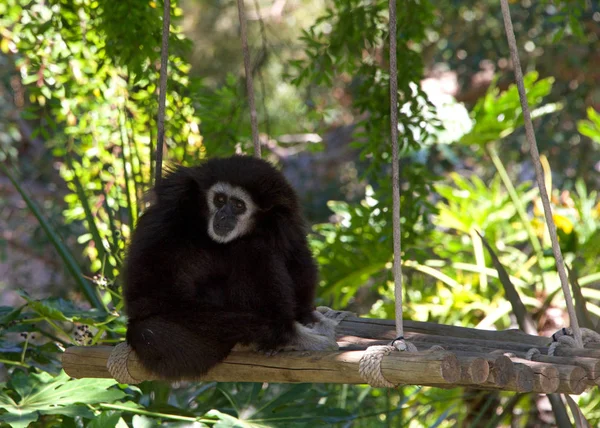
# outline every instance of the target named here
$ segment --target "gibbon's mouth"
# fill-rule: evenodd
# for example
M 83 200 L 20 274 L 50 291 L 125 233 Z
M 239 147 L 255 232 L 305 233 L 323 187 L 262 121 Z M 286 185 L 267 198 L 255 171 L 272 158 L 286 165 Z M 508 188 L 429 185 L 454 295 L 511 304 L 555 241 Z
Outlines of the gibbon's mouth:
M 235 228 L 236 223 L 234 218 L 232 219 L 226 219 L 219 221 L 215 221 L 213 226 L 213 230 L 216 235 L 223 237 L 227 235 L 232 232 Z

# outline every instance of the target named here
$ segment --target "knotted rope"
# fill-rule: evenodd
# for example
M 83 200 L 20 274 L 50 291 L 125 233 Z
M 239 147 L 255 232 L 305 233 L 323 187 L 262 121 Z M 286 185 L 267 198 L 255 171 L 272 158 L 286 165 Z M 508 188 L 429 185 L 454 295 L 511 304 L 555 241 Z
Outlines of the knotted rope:
M 578 348 L 579 346 L 576 339 L 574 337 L 574 332 L 572 328 L 562 328 L 552 335 L 553 342 L 549 345 L 548 354 L 549 356 L 553 356 L 556 354 L 556 350 L 561 347 L 565 347 Z M 595 343 L 600 343 L 600 334 L 593 330 L 585 328 L 581 328 L 582 343 L 584 347 L 588 344 Z
M 141 380 L 136 379 L 130 375 L 128 368 L 128 362 L 129 356 L 133 351 L 131 347 L 125 342 L 122 342 L 113 348 L 107 362 L 107 368 L 112 377 L 120 383 L 127 384 L 136 384 L 141 382 Z
M 359 364 L 359 374 L 371 387 L 379 387 L 394 388 L 399 386 L 399 384 L 395 384 L 388 381 L 384 376 L 382 372 L 381 363 L 384 357 L 395 351 L 418 352 L 417 347 L 403 338 L 397 338 L 388 345 L 376 345 L 368 347 L 361 358 Z M 436 348 L 438 345 L 434 345 Z
M 381 362 L 384 356 L 388 355 L 397 349 L 395 347 L 388 345 L 380 345 L 378 346 L 371 346 L 366 349 L 359 363 L 359 374 L 367 383 L 373 387 L 379 387 L 394 388 L 398 386 L 386 380 L 381 370 Z

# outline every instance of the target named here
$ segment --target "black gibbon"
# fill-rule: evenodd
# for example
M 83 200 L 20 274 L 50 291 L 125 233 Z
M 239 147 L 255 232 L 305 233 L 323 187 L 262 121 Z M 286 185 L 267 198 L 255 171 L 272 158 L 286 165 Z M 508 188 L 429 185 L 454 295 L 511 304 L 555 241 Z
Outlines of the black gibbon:
M 225 358 L 236 345 L 248 345 L 258 351 L 270 354 L 283 350 L 336 350 L 333 323 L 314 310 L 313 303 L 317 281 L 317 269 L 307 244 L 306 231 L 297 196 L 282 174 L 268 162 L 247 156 L 210 159 L 196 167 L 173 167 L 154 189 L 155 201 L 140 218 L 132 237 L 126 258 L 124 284 L 125 308 L 129 319 L 126 339 L 145 368 L 167 380 L 199 377 Z

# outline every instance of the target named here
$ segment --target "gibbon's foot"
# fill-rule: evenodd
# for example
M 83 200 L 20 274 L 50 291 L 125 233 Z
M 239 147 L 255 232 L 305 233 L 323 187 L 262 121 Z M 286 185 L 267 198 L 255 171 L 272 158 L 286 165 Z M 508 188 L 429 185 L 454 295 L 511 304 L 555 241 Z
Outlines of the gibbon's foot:
M 313 314 L 317 321 L 313 323 L 307 324 L 306 326 L 315 333 L 320 335 L 324 335 L 335 339 L 336 331 L 336 325 L 339 323 L 334 320 L 326 317 L 320 312 L 318 311 L 313 311 Z
M 320 334 L 309 328 L 299 323 L 295 323 L 296 334 L 293 340 L 282 348 L 283 351 L 301 351 L 305 350 L 320 351 L 329 351 L 338 350 L 339 348 L 333 334 L 332 336 Z
M 232 351 L 237 352 L 251 351 L 255 351 L 256 350 L 253 346 L 249 345 L 246 345 L 239 343 L 233 347 Z
M 318 306 L 314 312 L 317 312 L 323 315 L 327 318 L 333 320 L 337 324 L 338 324 L 347 317 L 350 316 L 356 317 L 357 315 L 350 311 L 338 311 L 325 306 Z
M 255 351 L 269 357 L 278 354 L 279 352 L 294 351 L 334 351 L 340 349 L 334 337 L 316 333 L 315 331 L 297 322 L 295 324 L 296 335 L 288 344 L 274 349 L 267 349 L 261 348 L 256 344 L 251 345 Z

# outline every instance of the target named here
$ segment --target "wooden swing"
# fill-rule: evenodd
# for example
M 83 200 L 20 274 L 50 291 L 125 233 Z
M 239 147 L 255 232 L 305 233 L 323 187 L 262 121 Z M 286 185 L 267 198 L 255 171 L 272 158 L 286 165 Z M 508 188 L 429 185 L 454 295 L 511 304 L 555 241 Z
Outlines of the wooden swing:
M 336 323 L 336 338 L 341 350 L 334 352 L 283 352 L 270 357 L 250 351 L 233 351 L 227 359 L 197 381 L 368 384 L 377 387 L 394 387 L 407 384 L 452 388 L 456 387 L 523 392 L 580 394 L 587 389 L 600 384 L 600 335 L 593 331 L 579 328 L 557 238 L 530 116 L 507 0 L 501 0 L 502 11 L 523 112 L 527 139 L 529 143 L 557 267 L 570 319 L 571 328 L 564 328 L 550 338 L 526 334 L 519 330 L 491 331 L 403 320 L 401 258 L 396 43 L 396 1 L 389 0 L 390 28 L 390 87 L 392 148 L 394 275 L 396 303 L 396 320 L 381 320 L 356 317 L 352 314 L 325 308 L 318 308 L 324 315 Z M 68 348 L 62 356 L 63 369 L 74 378 L 114 378 L 127 384 L 159 379 L 141 366 L 135 354 L 125 342 L 115 346 L 79 346 Z M 156 180 L 160 180 L 161 172 L 170 13 L 170 0 L 165 0 L 161 59 Z M 244 12 L 243 0 L 237 0 L 240 23 L 255 156 L 260 157 L 260 150 Z

